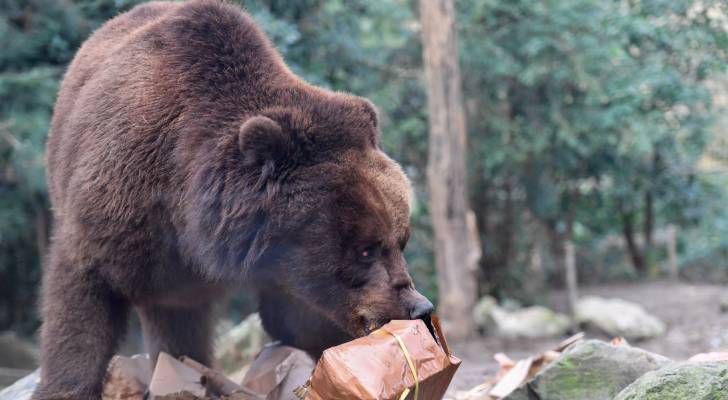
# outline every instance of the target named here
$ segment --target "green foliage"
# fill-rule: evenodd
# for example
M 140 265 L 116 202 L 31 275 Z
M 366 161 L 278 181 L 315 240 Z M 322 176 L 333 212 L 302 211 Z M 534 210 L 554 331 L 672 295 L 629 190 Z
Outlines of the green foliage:
M 617 1 L 553 0 L 544 2 L 473 0 L 459 2 L 461 46 L 466 94 L 471 106 L 469 114 L 476 208 L 485 242 L 504 231 L 512 241 L 490 248 L 486 246 L 484 275 L 501 281 L 498 271 L 529 262 L 523 256 L 537 239 L 529 234 L 526 222 L 531 216 L 546 229 L 548 239 L 557 242 L 553 255 L 559 258 L 559 241 L 569 238 L 583 246 L 612 234 L 620 234 L 628 223 L 632 230 L 654 230 L 654 226 L 671 222 L 686 224 L 697 222 L 696 210 L 702 208 L 696 165 L 709 140 L 713 113 L 705 79 L 724 68 L 728 49 L 726 30 L 720 12 L 725 12 L 724 3 L 683 1 Z

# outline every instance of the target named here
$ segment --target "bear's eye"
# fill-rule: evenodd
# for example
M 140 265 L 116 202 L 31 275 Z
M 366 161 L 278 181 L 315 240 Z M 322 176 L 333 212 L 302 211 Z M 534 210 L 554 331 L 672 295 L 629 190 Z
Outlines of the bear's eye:
M 358 261 L 365 263 L 371 263 L 377 259 L 382 251 L 378 245 L 372 245 L 359 250 L 357 257 Z

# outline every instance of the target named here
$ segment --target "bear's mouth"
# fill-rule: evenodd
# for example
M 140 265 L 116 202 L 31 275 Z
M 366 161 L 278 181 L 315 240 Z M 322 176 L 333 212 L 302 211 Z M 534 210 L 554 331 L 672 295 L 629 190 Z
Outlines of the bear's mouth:
M 383 326 L 386 322 L 376 319 L 365 316 L 360 316 L 360 324 L 362 327 L 363 334 L 359 336 L 366 336 Z

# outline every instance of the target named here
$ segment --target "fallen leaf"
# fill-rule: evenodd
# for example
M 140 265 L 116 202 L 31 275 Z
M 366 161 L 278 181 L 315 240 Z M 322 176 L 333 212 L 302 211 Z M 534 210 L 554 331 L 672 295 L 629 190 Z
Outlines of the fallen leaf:
M 553 351 L 560 352 L 564 351 L 566 348 L 577 342 L 582 340 L 585 336 L 584 332 L 580 332 L 566 339 L 557 345 L 553 350 Z
M 497 381 L 507 374 L 516 364 L 513 360 L 503 353 L 498 353 L 494 355 L 494 359 L 498 362 L 499 366 L 499 370 L 496 374 L 495 379 Z
M 518 361 L 514 367 L 493 387 L 489 393 L 489 395 L 497 398 L 501 398 L 505 397 L 514 391 L 525 382 L 529 374 L 534 358 L 530 357 L 529 358 Z

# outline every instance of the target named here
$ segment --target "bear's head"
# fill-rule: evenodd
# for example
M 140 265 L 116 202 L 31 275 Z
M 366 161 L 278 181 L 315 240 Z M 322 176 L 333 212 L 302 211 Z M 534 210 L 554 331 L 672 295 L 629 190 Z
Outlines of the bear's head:
M 218 278 L 244 281 L 258 293 L 261 317 L 268 332 L 275 338 L 318 355 L 326 348 L 367 334 L 392 319 L 414 319 L 424 317 L 432 311 L 433 305 L 414 288 L 403 253 L 410 234 L 409 222 L 411 187 L 400 166 L 380 150 L 377 114 L 369 102 L 359 98 L 337 94 L 337 101 L 291 107 L 271 107 L 246 117 L 240 126 L 234 146 L 223 147 L 226 153 L 214 163 L 218 172 L 197 173 L 197 185 L 206 188 L 198 198 L 205 197 L 208 204 L 198 208 L 197 221 L 214 239 L 201 249 L 214 259 L 215 270 L 210 272 Z

